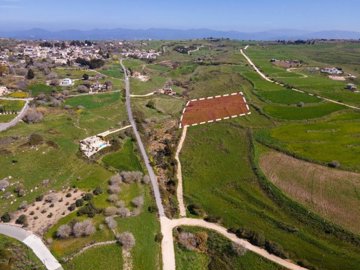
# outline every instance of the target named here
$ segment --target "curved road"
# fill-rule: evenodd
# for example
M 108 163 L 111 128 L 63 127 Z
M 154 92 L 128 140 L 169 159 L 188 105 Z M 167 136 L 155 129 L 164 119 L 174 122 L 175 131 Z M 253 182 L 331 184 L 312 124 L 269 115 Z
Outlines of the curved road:
M 33 99 L 22 99 L 4 98 L 0 98 L 2 100 L 23 100 L 25 101 L 25 105 L 24 106 L 18 115 L 8 123 L 0 123 L 0 132 L 4 131 L 14 126 L 24 117 L 27 112 L 29 108 L 29 102 Z
M 30 248 L 34 253 L 46 267 L 49 270 L 62 270 L 62 267 L 56 259 L 50 252 L 46 246 L 39 237 L 32 233 L 23 229 L 23 228 L 17 226 L 5 224 L 0 224 L 0 234 L 2 234 L 15 239 L 21 242 Z

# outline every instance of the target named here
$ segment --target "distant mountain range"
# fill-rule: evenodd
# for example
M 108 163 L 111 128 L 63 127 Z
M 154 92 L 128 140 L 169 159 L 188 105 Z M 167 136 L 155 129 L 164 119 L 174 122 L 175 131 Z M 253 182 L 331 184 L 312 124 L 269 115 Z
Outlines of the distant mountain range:
M 308 39 L 360 39 L 360 32 L 342 31 L 330 31 L 310 32 L 295 30 L 276 30 L 250 33 L 234 31 L 219 31 L 208 29 L 191 29 L 187 30 L 165 29 L 156 28 L 144 29 L 126 29 L 122 28 L 112 29 L 74 30 L 50 31 L 42 29 L 35 28 L 30 30 L 18 31 L 0 31 L 0 37 L 8 38 L 23 39 L 71 40 L 77 39 L 82 40 L 88 39 L 93 40 L 144 40 L 148 39 L 161 40 L 171 40 L 194 39 L 211 37 L 218 38 L 227 38 L 239 40 L 285 40 Z

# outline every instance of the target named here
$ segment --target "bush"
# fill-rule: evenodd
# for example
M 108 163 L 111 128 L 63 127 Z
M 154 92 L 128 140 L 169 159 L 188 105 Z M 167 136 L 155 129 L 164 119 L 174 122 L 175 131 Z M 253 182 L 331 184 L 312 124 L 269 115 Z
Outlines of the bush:
M 148 208 L 148 212 L 153 213 L 155 213 L 157 211 L 157 207 L 155 206 L 149 206 Z
M 113 217 L 106 217 L 105 220 L 106 223 L 109 228 L 109 229 L 113 230 L 113 229 L 117 228 L 117 223 Z
M 95 216 L 95 215 L 100 212 L 99 211 L 92 203 L 88 203 L 88 204 L 84 206 L 80 209 L 79 209 L 77 213 L 79 216 L 86 215 L 91 218 Z
M 110 194 L 112 195 L 109 195 L 108 200 L 107 198 L 108 201 L 113 203 L 117 201 L 118 201 L 119 197 L 118 199 L 118 195 L 114 194 Z
M 235 255 L 239 256 L 243 256 L 245 255 L 247 251 L 245 247 L 241 245 L 237 244 L 233 242 L 231 244 L 231 249 L 234 253 Z
M 116 207 L 114 207 L 110 206 L 110 207 L 105 208 L 104 213 L 105 216 L 112 216 L 116 215 L 116 214 L 118 210 Z
M 342 165 L 337 161 L 333 161 L 329 163 L 328 162 L 328 166 L 331 168 L 338 168 Z
M 87 201 L 91 201 L 93 197 L 94 196 L 90 193 L 86 193 L 83 197 L 83 200 Z
M 261 233 L 253 232 L 249 239 L 250 243 L 252 243 L 252 244 L 260 247 L 264 247 L 265 245 L 265 236 Z
M 82 199 L 78 199 L 78 201 L 77 199 L 75 203 L 76 207 L 80 207 L 83 206 L 84 202 L 84 200 Z
M 44 141 L 42 136 L 38 134 L 34 133 L 32 134 L 31 134 L 29 138 L 28 143 L 30 146 L 34 146 L 42 144 L 43 142 Z
M 40 195 L 38 196 L 37 196 L 35 200 L 38 202 L 42 201 L 44 197 L 44 195 Z
M 77 222 L 73 227 L 73 233 L 75 237 L 79 237 L 88 236 L 94 234 L 96 230 L 91 220 L 86 220 L 82 222 Z
M 132 206 L 138 207 L 138 208 L 143 206 L 144 202 L 144 198 L 143 196 L 139 196 L 135 198 L 130 202 L 134 205 Z
M 74 211 L 76 208 L 76 204 L 71 204 L 68 208 L 69 211 Z
M 99 195 L 103 193 L 103 192 L 102 188 L 98 187 L 96 187 L 93 192 L 94 195 Z
M 43 114 L 35 109 L 36 108 L 30 108 L 26 114 L 23 119 L 23 121 L 29 124 L 36 123 L 40 122 L 43 118 Z
M 132 233 L 128 232 L 124 232 L 116 236 L 117 240 L 121 245 L 124 249 L 129 251 L 130 250 L 135 246 L 135 239 Z
M 266 241 L 265 245 L 265 249 L 270 253 L 280 257 L 284 259 L 288 258 L 288 254 L 283 250 L 282 246 L 281 246 L 278 244 L 271 241 Z
M 201 209 L 200 206 L 199 206 L 195 204 L 191 204 L 187 207 L 190 213 L 190 214 L 194 215 L 199 216 L 203 214 Z
M 72 229 L 69 225 L 65 224 L 67 225 L 61 225 L 58 229 L 56 233 L 56 237 L 59 238 L 65 239 L 69 237 L 72 233 Z
M 212 223 L 218 223 L 220 219 L 219 217 L 212 216 L 208 216 L 203 219 L 206 221 Z
M 9 213 L 6 213 L 1 216 L 1 221 L 5 223 L 7 223 L 11 221 L 11 215 L 10 217 Z
M 159 243 L 161 243 L 161 242 L 163 238 L 163 234 L 160 232 L 156 234 L 155 237 L 155 241 Z
M 120 193 L 121 189 L 119 185 L 117 184 L 112 184 L 114 185 L 110 185 L 108 189 L 108 193 L 112 194 L 116 194 Z
M 26 215 L 20 215 L 16 221 L 14 222 L 17 224 L 26 226 L 27 224 L 27 219 Z

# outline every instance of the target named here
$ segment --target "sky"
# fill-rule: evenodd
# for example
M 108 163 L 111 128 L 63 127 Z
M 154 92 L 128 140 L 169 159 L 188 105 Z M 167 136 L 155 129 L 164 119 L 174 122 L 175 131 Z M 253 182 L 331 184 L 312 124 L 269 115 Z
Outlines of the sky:
M 26 30 L 32 28 L 40 28 L 50 30 L 76 29 L 85 30 L 100 28 L 132 28 L 136 29 L 159 28 L 186 29 L 207 28 L 217 30 L 232 30 L 244 32 L 252 32 L 282 29 L 295 29 L 309 31 L 336 30 L 360 31 L 360 21 L 359 16 L 360 0 L 257 0 L 129 0 L 125 1 L 121 0 L 0 0 L 0 31 Z

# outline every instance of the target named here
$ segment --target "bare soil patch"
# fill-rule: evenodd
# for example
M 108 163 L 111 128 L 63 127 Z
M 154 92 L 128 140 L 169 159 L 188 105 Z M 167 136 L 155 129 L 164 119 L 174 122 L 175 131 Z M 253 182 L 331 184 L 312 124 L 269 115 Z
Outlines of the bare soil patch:
M 271 151 L 261 156 L 259 163 L 262 170 L 269 180 L 273 183 L 289 196 L 327 219 L 343 227 L 356 233 L 360 233 L 360 174 L 333 169 L 323 166 L 303 161 L 275 151 Z
M 23 209 L 17 211 L 13 214 L 12 223 L 15 223 L 16 219 L 21 215 L 26 215 L 28 224 L 27 229 L 39 235 L 43 235 L 47 230 L 49 228 L 55 224 L 63 217 L 73 212 L 68 209 L 70 205 L 75 203 L 75 201 L 81 198 L 85 194 L 78 190 L 70 189 L 59 192 L 53 192 L 45 195 L 42 201 L 37 201 L 33 203 L 28 205 Z
M 181 121 L 182 126 L 188 126 L 206 123 L 223 120 L 232 117 L 242 116 L 249 113 L 249 108 L 244 97 L 243 97 L 242 93 L 233 93 L 227 95 L 211 97 L 196 99 L 198 100 L 191 100 L 187 105 L 184 111 Z

